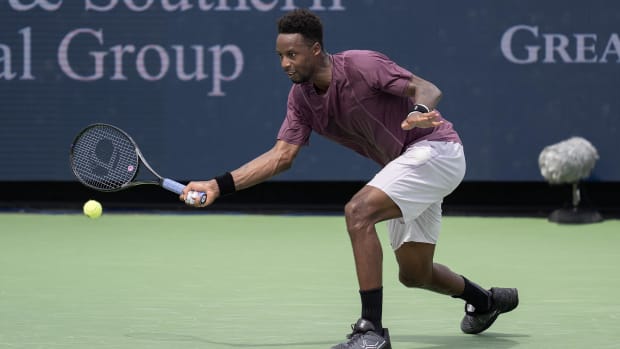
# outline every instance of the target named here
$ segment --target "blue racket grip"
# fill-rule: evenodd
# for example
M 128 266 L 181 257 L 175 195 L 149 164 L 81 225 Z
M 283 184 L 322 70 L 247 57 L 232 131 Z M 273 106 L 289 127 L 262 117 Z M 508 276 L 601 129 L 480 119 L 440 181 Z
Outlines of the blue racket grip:
M 162 186 L 163 188 L 180 195 L 183 191 L 185 187 L 186 186 L 182 184 L 173 180 L 166 178 L 164 178 L 162 182 Z M 203 204 L 206 200 L 206 193 L 200 193 L 200 203 Z

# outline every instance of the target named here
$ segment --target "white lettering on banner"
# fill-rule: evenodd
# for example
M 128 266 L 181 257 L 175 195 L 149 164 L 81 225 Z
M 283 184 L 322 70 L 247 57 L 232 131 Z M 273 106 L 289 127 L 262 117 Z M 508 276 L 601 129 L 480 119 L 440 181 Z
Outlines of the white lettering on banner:
M 196 8 L 201 11 L 247 11 L 256 10 L 262 12 L 266 12 L 275 10 L 288 11 L 301 7 L 306 7 L 314 11 L 345 11 L 343 0 L 85 0 L 84 7 L 86 11 L 107 12 L 113 10 L 121 3 L 128 9 L 134 12 L 142 12 L 150 10 L 157 2 L 165 12 L 183 12 Z M 36 8 L 40 8 L 46 11 L 57 11 L 63 4 L 63 0 L 8 0 L 9 5 L 13 10 L 20 11 L 29 11 Z M 233 1 L 237 5 L 233 7 L 230 5 Z
M 620 36 L 616 33 L 612 33 L 606 41 L 605 49 L 599 54 L 597 50 L 598 35 L 594 33 L 574 33 L 570 35 L 555 33 L 551 33 L 539 35 L 538 26 L 516 25 L 507 30 L 502 36 L 500 45 L 502 53 L 508 61 L 518 64 L 530 64 L 539 62 L 548 63 L 606 63 L 611 60 L 620 63 Z M 524 54 L 516 53 L 517 49 L 514 44 L 516 34 L 522 34 L 528 44 L 521 47 Z M 540 55 L 541 51 L 543 54 L 542 61 Z
M 607 56 L 610 55 L 614 55 L 618 58 L 616 58 L 616 63 L 620 63 L 620 39 L 619 34 L 616 33 L 612 34 L 606 46 L 601 58 L 600 62 L 605 63 L 607 62 Z
M 19 31 L 23 38 L 23 68 L 22 75 L 19 80 L 33 80 L 34 78 L 31 72 L 31 54 L 32 50 L 31 39 L 31 28 L 27 27 Z
M 183 12 L 196 8 L 201 11 L 249 11 L 256 10 L 262 12 L 266 12 L 275 10 L 288 11 L 301 7 L 306 7 L 314 11 L 344 11 L 343 0 L 85 0 L 85 10 L 89 11 L 106 12 L 113 10 L 122 3 L 128 9 L 134 12 L 143 12 L 152 9 L 158 2 L 162 9 L 167 12 L 173 12 L 178 11 Z M 44 2 L 47 0 L 35 0 Z M 20 0 L 10 0 L 18 2 Z M 233 2 L 236 6 L 232 6 Z
M 63 38 L 59 46 L 58 53 L 58 62 L 62 71 L 72 79 L 82 81 L 92 81 L 101 79 L 103 75 L 103 62 L 106 52 L 90 52 L 90 55 L 94 57 L 95 61 L 94 64 L 95 70 L 93 74 L 88 76 L 82 76 L 75 72 L 71 66 L 68 57 L 69 46 L 76 36 L 82 34 L 88 34 L 95 37 L 100 44 L 103 44 L 103 36 L 101 30 L 97 31 L 86 28 L 80 28 L 72 31 Z
M 127 78 L 123 72 L 123 59 L 124 53 L 135 53 L 135 46 L 131 45 L 117 45 L 110 48 L 110 51 L 113 52 L 114 60 L 114 74 L 109 78 L 112 80 L 127 80 Z
M 62 5 L 63 0 L 51 1 L 53 0 L 27 0 L 29 1 L 21 0 L 9 0 L 9 4 L 12 9 L 18 11 L 29 11 L 38 6 L 47 11 L 55 11 L 59 9 Z M 24 2 L 29 2 L 29 4 L 24 4 Z
M 34 80 L 31 70 L 32 65 L 31 54 L 32 50 L 31 39 L 31 27 L 27 27 L 20 30 L 19 32 L 22 36 L 22 60 L 23 58 L 22 67 L 22 74 L 19 78 L 19 80 Z M 4 44 L 0 44 L 0 79 L 9 80 L 13 80 L 18 74 L 13 70 L 12 59 L 12 50 L 10 46 Z
M 187 72 L 185 64 L 185 46 L 171 45 L 171 52 L 159 45 L 150 44 L 139 48 L 133 45 L 114 45 L 108 51 L 94 50 L 88 51 L 88 55 L 92 56 L 92 62 L 88 65 L 93 68 L 91 74 L 78 73 L 72 65 L 69 55 L 69 50 L 78 36 L 95 39 L 99 47 L 105 43 L 102 29 L 96 30 L 89 28 L 78 28 L 68 33 L 62 40 L 58 48 L 58 62 L 62 71 L 72 79 L 80 81 L 94 81 L 102 79 L 105 75 L 106 57 L 111 53 L 114 68 L 109 80 L 129 80 L 124 71 L 125 57 L 135 61 L 136 73 L 141 78 L 147 81 L 157 81 L 162 79 L 168 74 L 171 64 L 171 56 L 175 63 L 175 72 L 178 79 L 184 81 L 194 80 L 198 81 L 209 78 L 204 69 L 205 47 L 198 45 L 191 46 L 194 52 L 194 72 Z M 207 95 L 212 96 L 226 96 L 221 83 L 236 80 L 242 73 L 244 66 L 244 58 L 243 53 L 237 45 L 216 45 L 209 48 L 213 62 L 212 79 L 212 88 Z M 232 73 L 224 74 L 223 60 L 227 54 L 232 56 Z M 88 62 L 85 58 L 81 57 L 79 62 Z M 135 52 L 135 58 L 131 58 Z
M 148 81 L 155 81 L 159 80 L 163 78 L 167 72 L 170 64 L 170 60 L 168 55 L 166 51 L 163 47 L 156 45 L 147 45 L 141 49 L 138 53 L 136 60 L 136 67 L 138 72 L 141 77 Z M 155 75 L 151 75 L 148 71 L 146 66 L 145 59 L 146 55 L 149 50 L 153 51 L 156 55 L 158 59 L 156 61 L 160 62 L 159 72 Z
M 221 81 L 232 81 L 239 77 L 243 69 L 244 64 L 244 60 L 242 52 L 237 46 L 231 45 L 227 45 L 222 48 L 219 46 L 215 46 L 209 49 L 213 54 L 214 59 L 213 68 L 213 88 L 211 92 L 209 92 L 209 96 L 223 96 L 226 94 L 221 91 Z M 224 53 L 231 53 L 233 56 L 235 64 L 235 68 L 232 74 L 228 76 L 222 75 L 222 60 L 221 58 Z
M 185 81 L 191 80 L 193 79 L 198 80 L 202 80 L 208 77 L 204 72 L 204 65 L 201 63 L 204 62 L 204 47 L 197 45 L 191 46 L 195 53 L 195 59 L 194 59 L 196 71 L 192 74 L 185 73 L 185 64 L 184 66 L 185 58 L 185 51 L 183 46 L 176 45 L 171 47 L 175 50 L 176 56 L 176 73 L 180 80 Z
M 208 76 L 204 72 L 204 47 L 196 45 L 191 47 L 195 52 L 196 71 L 192 73 L 185 72 L 185 52 L 183 46 L 173 45 L 172 47 L 175 52 L 176 68 L 177 77 L 182 81 L 197 80 L 197 81 L 206 79 Z M 136 49 L 134 45 L 116 45 L 109 50 L 113 52 L 114 60 L 114 75 L 109 79 L 114 80 L 128 80 L 123 71 L 123 61 L 124 53 L 134 53 Z M 145 52 L 141 52 L 137 55 L 142 57 L 137 59 L 137 68 L 140 76 L 147 80 L 157 80 L 147 72 L 144 62 L 144 58 Z M 159 46 L 151 45 L 149 47 L 155 50 L 160 56 L 162 64 L 161 70 L 167 71 L 168 69 L 170 60 L 164 49 Z
M 17 75 L 17 73 L 13 72 L 12 68 L 11 47 L 4 44 L 0 44 L 0 62 L 1 66 L 0 75 L 0 79 L 6 80 L 10 80 L 14 79 Z

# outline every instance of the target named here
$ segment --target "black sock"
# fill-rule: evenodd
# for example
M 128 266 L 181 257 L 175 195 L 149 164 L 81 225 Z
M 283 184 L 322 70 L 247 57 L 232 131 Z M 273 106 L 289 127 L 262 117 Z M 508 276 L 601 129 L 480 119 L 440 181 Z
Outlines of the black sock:
M 462 275 L 465 283 L 464 292 L 460 295 L 453 296 L 453 298 L 459 298 L 465 300 L 469 304 L 475 308 L 470 312 L 484 313 L 490 310 L 491 303 L 491 297 L 490 292 L 484 289 L 478 285 L 470 281 Z
M 382 335 L 383 330 L 382 323 L 382 304 L 383 298 L 382 287 L 376 289 L 361 291 L 363 290 L 358 291 L 360 292 L 362 307 L 362 312 L 361 317 L 373 323 L 378 333 Z

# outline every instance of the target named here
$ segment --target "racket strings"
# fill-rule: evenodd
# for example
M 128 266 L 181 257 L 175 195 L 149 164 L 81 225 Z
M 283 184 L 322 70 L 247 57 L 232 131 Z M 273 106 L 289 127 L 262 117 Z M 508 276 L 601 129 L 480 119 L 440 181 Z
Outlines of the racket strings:
M 138 169 L 138 156 L 132 140 L 122 132 L 115 128 L 107 125 L 95 125 L 84 131 L 73 144 L 72 165 L 74 172 L 80 181 L 91 187 L 106 191 L 116 190 L 131 182 L 135 176 Z

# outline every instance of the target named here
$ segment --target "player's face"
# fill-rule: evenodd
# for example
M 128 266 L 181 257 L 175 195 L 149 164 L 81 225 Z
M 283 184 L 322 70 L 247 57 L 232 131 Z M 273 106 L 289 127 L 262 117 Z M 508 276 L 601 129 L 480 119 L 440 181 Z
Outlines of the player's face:
M 316 43 L 309 45 L 308 41 L 300 34 L 279 34 L 276 41 L 276 51 L 280 59 L 281 65 L 283 69 L 287 74 L 293 83 L 301 83 L 310 81 L 313 76 L 315 71 L 314 64 L 316 55 L 320 53 L 320 46 Z

